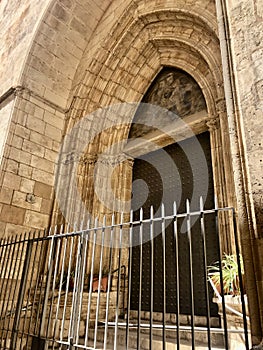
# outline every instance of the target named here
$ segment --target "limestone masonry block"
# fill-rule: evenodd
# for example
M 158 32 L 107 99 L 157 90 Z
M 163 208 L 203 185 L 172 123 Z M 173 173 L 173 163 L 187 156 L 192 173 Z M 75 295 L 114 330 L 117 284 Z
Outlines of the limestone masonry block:
M 20 191 L 26 193 L 33 193 L 34 188 L 35 184 L 35 181 L 24 178 L 21 179 Z
M 24 221 L 25 214 L 26 210 L 23 208 L 19 208 L 12 205 L 12 206 L 7 205 L 3 205 L 3 207 L 0 216 L 0 221 L 1 221 L 14 224 L 23 225 Z
M 29 209 L 37 211 L 41 211 L 40 210 L 42 199 L 38 197 L 35 197 L 34 202 L 31 202 L 33 203 L 27 201 L 27 196 L 25 193 L 18 191 L 14 191 L 12 202 L 13 205 L 22 208 Z
M 12 173 L 10 173 L 6 172 L 4 176 L 3 185 L 4 186 L 12 189 L 16 189 L 18 190 L 20 186 L 21 178 L 21 177 Z
M 52 190 L 52 186 L 45 184 L 47 183 L 35 182 L 34 193 L 35 195 L 46 199 L 50 199 L 51 198 Z
M 32 174 L 32 167 L 24 164 L 22 162 L 19 166 L 18 174 L 21 176 L 25 177 L 26 178 L 31 178 Z
M 49 185 L 53 185 L 54 181 L 54 176 L 53 176 L 49 173 L 42 170 L 36 169 L 37 168 L 33 169 L 32 178 L 34 180 L 45 183 Z
M 0 202 L 6 204 L 10 204 L 12 199 L 13 194 L 13 190 L 9 188 L 2 187 L 0 191 Z
M 25 214 L 25 225 L 29 225 L 28 226 L 40 229 L 42 228 L 42 229 L 47 227 L 49 220 L 49 215 L 43 214 L 41 213 L 37 213 L 33 211 L 27 210 Z

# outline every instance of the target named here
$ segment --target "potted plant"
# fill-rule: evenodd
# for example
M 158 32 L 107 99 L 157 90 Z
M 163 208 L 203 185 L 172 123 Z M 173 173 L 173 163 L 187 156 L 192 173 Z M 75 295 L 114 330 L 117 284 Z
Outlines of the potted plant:
M 108 276 L 109 270 L 105 265 L 102 270 L 101 280 L 100 289 L 101 292 L 107 292 L 108 288 Z M 97 292 L 99 289 L 99 273 L 93 275 L 92 288 L 92 292 Z M 90 275 L 89 277 L 88 275 L 88 287 L 89 285 Z
M 231 295 L 233 296 L 240 295 L 240 283 L 238 271 L 238 267 L 237 258 L 235 254 L 229 255 L 225 253 L 221 261 L 222 265 L 223 289 L 224 295 Z M 222 295 L 220 279 L 220 265 L 218 261 L 216 263 L 208 267 L 208 277 L 213 284 L 216 288 L 219 294 Z M 243 260 L 240 254 L 240 260 L 241 270 L 242 276 L 244 273 Z

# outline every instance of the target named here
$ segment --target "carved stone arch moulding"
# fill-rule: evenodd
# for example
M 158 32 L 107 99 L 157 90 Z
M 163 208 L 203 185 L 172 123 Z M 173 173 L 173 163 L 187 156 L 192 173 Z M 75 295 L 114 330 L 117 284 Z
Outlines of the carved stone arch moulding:
M 193 13 L 190 8 L 185 5 L 183 10 L 180 5 L 179 9 L 174 7 L 159 9 L 151 12 L 151 8 L 147 8 L 148 13 L 144 13 L 142 9 L 138 10 L 137 18 L 134 13 L 129 14 L 130 22 L 124 21 L 124 27 L 120 20 L 117 26 L 112 28 L 111 35 L 107 37 L 100 47 L 95 50 L 93 58 L 87 53 L 90 53 L 88 47 L 84 56 L 89 67 L 81 85 L 75 84 L 78 88 L 78 94 L 82 96 L 90 96 L 84 108 L 89 111 L 96 106 L 94 95 L 95 93 L 97 105 L 104 104 L 108 105 L 113 101 L 123 99 L 131 101 L 135 101 L 141 98 L 145 90 L 156 73 L 156 65 L 154 66 L 155 72 L 150 73 L 153 64 L 151 58 L 154 50 L 154 60 L 158 62 L 161 67 L 159 47 L 152 41 L 155 40 L 154 33 L 151 27 L 154 24 L 165 29 L 169 32 L 173 32 L 174 41 L 180 40 L 176 36 L 177 31 L 174 31 L 171 25 L 171 19 L 183 24 L 184 44 L 204 57 L 201 59 L 208 64 L 208 68 L 202 67 L 202 62 L 196 63 L 196 69 L 201 71 L 205 77 L 210 70 L 213 78 L 215 87 L 222 85 L 222 77 L 220 77 L 220 72 L 215 74 L 220 66 L 220 53 L 217 35 L 213 25 L 209 29 L 209 21 L 213 22 L 212 19 L 203 18 L 203 11 Z M 159 34 L 158 40 L 164 40 L 166 35 L 166 31 L 158 30 Z M 116 89 L 117 94 L 111 94 L 110 84 Z M 81 103 L 83 109 L 83 101 L 78 100 L 76 106 Z M 147 57 L 148 61 L 142 62 L 143 56 Z M 209 59 L 215 56 L 217 57 L 215 61 Z M 139 77 L 143 78 L 141 82 L 137 81 Z M 150 41 L 153 46 L 149 47 Z M 142 81 L 147 83 L 143 86 Z M 181 51 L 180 56 L 185 53 Z M 106 94 L 111 96 L 105 97 Z M 189 50 L 185 54 L 189 54 Z M 118 90 L 122 90 L 119 94 Z M 126 63 L 129 65 L 125 67 Z
M 75 81 L 73 85 L 78 87 L 75 100 L 68 114 L 69 118 L 77 120 L 99 108 L 127 101 L 140 101 L 156 76 L 162 69 L 166 65 L 180 68 L 192 76 L 196 81 L 205 97 L 206 104 L 205 113 L 199 119 L 198 130 L 207 130 L 206 120 L 216 115 L 216 101 L 223 96 L 221 67 L 220 66 L 220 48 L 214 24 L 209 27 L 210 20 L 204 19 L 201 11 L 195 12 L 185 4 L 185 8 L 161 8 L 151 12 L 151 8 L 147 9 L 148 13 L 141 8 L 134 12 L 134 7 L 128 11 L 133 11 L 128 21 L 120 21 L 109 30 L 111 35 L 107 35 L 101 46 L 99 45 L 90 52 L 88 44 L 82 60 L 89 66 L 86 70 L 83 61 L 79 67 L 84 71 L 76 75 L 83 78 L 82 82 Z M 128 136 L 126 128 L 115 132 L 107 138 L 99 139 L 92 150 L 97 155 L 101 154 L 101 149 L 106 147 L 108 142 L 112 142 L 113 138 L 120 140 Z M 96 120 L 91 117 L 90 128 L 96 127 L 98 123 L 103 124 L 105 129 L 107 128 L 107 119 Z M 183 36 L 180 41 L 172 21 L 176 19 L 179 28 L 181 23 Z M 180 110 L 183 116 L 182 108 L 180 104 L 175 108 Z M 212 152 L 218 152 L 214 144 Z M 167 100 L 174 106 L 172 99 Z M 133 120 L 124 120 L 127 124 Z M 166 96 L 172 91 L 165 91 Z

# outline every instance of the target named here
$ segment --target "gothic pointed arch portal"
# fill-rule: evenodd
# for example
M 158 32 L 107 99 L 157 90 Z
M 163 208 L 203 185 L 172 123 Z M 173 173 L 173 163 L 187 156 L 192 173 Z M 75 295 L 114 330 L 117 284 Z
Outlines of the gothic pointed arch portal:
M 154 214 L 161 216 L 161 202 L 165 204 L 166 215 L 173 214 L 173 201 L 177 202 L 178 213 L 184 213 L 186 209 L 185 204 L 187 199 L 191 199 L 191 210 L 199 210 L 199 199 L 193 188 L 202 182 L 208 182 L 204 187 L 205 208 L 210 209 L 214 207 L 214 187 L 210 139 L 209 132 L 200 126 L 207 115 L 206 103 L 200 88 L 193 78 L 182 70 L 167 67 L 162 69 L 149 88 L 142 101 L 147 104 L 155 104 L 173 113 L 158 115 L 149 115 L 144 105 L 138 109 L 133 121 L 129 136 L 131 145 L 133 139 L 137 140 L 137 153 L 139 157 L 134 160 L 133 173 L 133 190 L 132 207 L 135 219 L 139 221 L 140 213 L 139 209 L 142 204 L 145 217 L 150 217 L 152 205 Z M 166 250 L 164 254 L 163 250 L 161 222 L 154 223 L 157 234 L 150 243 L 150 227 L 147 223 L 144 227 L 142 271 L 142 278 L 144 282 L 142 292 L 142 310 L 150 312 L 151 294 L 153 294 L 153 311 L 162 313 L 163 307 L 163 291 L 162 277 L 165 273 L 170 278 L 166 280 L 166 310 L 170 313 L 176 313 L 176 279 L 179 278 L 180 292 L 180 314 L 191 314 L 190 304 L 189 255 L 187 234 L 184 219 L 178 221 L 179 233 L 178 237 L 179 243 L 179 276 L 176 276 L 175 245 L 173 223 L 169 224 L 165 229 Z M 192 242 L 194 249 L 193 259 L 195 311 L 197 315 L 206 316 L 207 302 L 205 296 L 206 282 L 204 278 L 203 251 L 200 222 L 195 222 L 192 227 Z M 132 259 L 132 293 L 131 308 L 138 310 L 140 265 L 140 246 L 135 244 L 133 248 Z M 209 265 L 218 259 L 218 246 L 214 218 L 208 216 L 205 224 L 206 230 L 207 258 Z M 179 136 L 179 131 L 176 127 L 177 118 L 182 119 L 186 124 L 190 124 L 196 136 Z M 217 306 L 212 302 L 213 292 L 211 289 L 209 294 L 211 316 L 218 316 Z M 169 126 L 169 132 L 174 125 L 173 139 L 159 131 Z M 154 266 L 153 285 L 153 291 L 151 291 L 151 258 Z M 135 145 L 126 148 L 136 154 L 136 141 Z M 134 240 L 139 242 L 139 233 L 135 229 Z M 199 176 L 194 170 L 195 166 L 200 169 Z M 144 139 L 152 141 L 147 149 L 148 142 L 144 143 Z M 153 150 L 157 142 L 159 149 Z M 151 243 L 153 247 L 153 258 L 151 254 Z M 197 143 L 201 145 L 201 150 L 196 147 Z M 163 253 L 165 256 L 165 268 L 163 262 Z M 155 125 L 154 129 L 148 125 Z M 195 175 L 201 178 L 195 179 Z

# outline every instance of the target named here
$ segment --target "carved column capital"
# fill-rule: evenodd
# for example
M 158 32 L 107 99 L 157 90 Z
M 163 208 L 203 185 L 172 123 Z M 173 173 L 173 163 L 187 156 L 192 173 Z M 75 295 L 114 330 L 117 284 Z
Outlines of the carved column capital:
M 132 165 L 133 165 L 133 158 L 132 158 L 124 153 L 116 154 L 107 154 L 103 153 L 103 154 L 98 155 L 98 163 L 99 163 L 113 167 L 120 164 L 120 163 L 127 162 Z
M 211 132 L 216 130 L 219 129 L 220 125 L 220 122 L 218 117 L 214 117 L 214 118 L 209 119 L 206 121 L 206 125 L 207 125 L 209 131 Z
M 72 164 L 76 162 L 79 162 L 80 158 L 80 156 L 77 152 L 73 151 L 70 152 L 66 154 L 63 154 L 62 159 L 62 163 L 66 165 Z
M 83 155 L 80 159 L 80 163 L 85 164 L 95 164 L 97 161 L 97 155 L 93 154 L 87 154 Z

